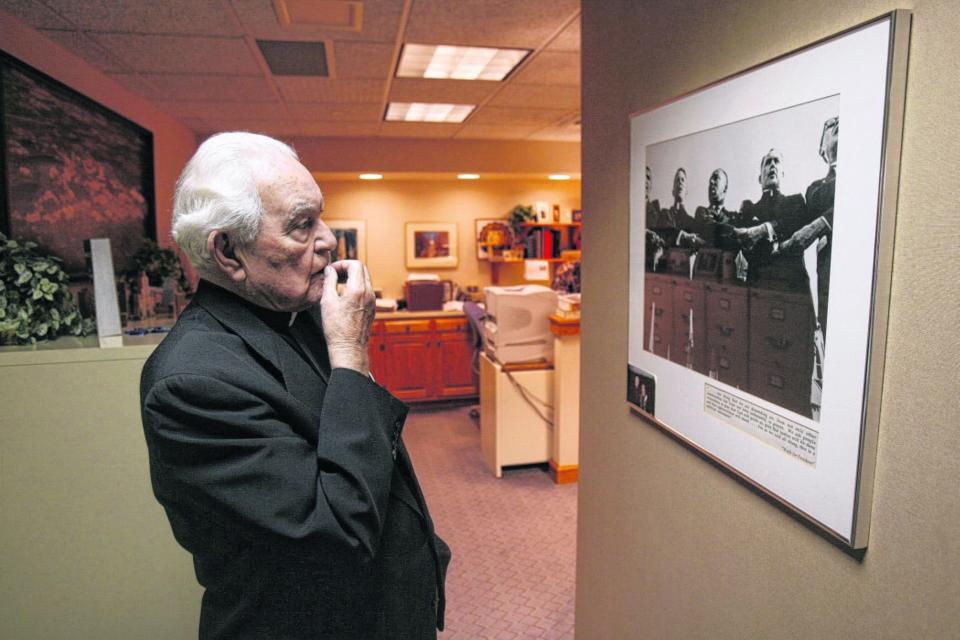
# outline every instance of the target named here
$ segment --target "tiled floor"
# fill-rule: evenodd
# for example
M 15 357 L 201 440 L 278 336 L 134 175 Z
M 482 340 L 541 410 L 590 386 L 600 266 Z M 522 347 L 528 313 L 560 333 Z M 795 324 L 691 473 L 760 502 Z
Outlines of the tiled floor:
M 502 479 L 496 479 L 481 460 L 478 422 L 469 416 L 469 407 L 432 411 L 422 409 L 411 411 L 403 434 L 439 534 L 447 541 L 454 553 L 448 576 L 446 630 L 440 634 L 441 640 L 466 640 L 532 638 L 563 640 L 573 639 L 577 484 L 555 485 L 543 468 L 506 469 Z

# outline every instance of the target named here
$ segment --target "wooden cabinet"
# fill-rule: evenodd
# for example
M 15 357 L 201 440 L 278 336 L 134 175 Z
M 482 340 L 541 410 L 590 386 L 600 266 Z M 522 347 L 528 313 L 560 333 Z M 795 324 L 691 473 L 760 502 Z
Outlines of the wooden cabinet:
M 376 380 L 398 398 L 406 402 L 416 402 L 473 397 L 478 394 L 478 380 L 473 368 L 474 350 L 466 318 L 462 317 L 420 317 L 408 319 L 393 318 L 375 321 L 369 345 L 371 370 Z
M 813 312 L 808 294 L 804 292 L 749 287 L 700 278 L 691 279 L 671 274 L 646 273 L 644 289 L 644 325 L 643 348 L 657 355 L 775 403 L 802 415 L 810 415 L 810 380 L 812 372 Z

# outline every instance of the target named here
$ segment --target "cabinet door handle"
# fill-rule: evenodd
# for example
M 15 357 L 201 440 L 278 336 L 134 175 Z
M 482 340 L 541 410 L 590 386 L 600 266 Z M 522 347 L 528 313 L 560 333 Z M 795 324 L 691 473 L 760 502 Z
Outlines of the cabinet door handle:
M 725 326 L 717 323 L 716 328 L 720 334 L 724 337 L 730 337 L 734 331 L 734 327 Z
M 788 349 L 792 345 L 792 341 L 781 336 L 767 336 L 766 340 L 770 346 L 776 349 L 780 350 L 784 350 Z
M 382 352 L 385 351 L 385 344 L 380 344 L 379 346 L 379 350 Z

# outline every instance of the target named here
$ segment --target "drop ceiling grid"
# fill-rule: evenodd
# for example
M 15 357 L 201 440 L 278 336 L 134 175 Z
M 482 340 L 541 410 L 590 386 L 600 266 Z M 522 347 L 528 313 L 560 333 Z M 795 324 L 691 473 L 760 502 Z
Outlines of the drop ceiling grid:
M 131 69 L 137 72 L 168 73 L 195 73 L 218 74 L 260 75 L 260 68 L 248 47 L 241 38 L 215 38 L 209 37 L 107 33 L 92 34 L 95 41 L 115 55 L 122 57 Z
M 163 0 L 157 3 L 144 0 L 0 0 L 0 5 L 109 75 L 132 91 L 157 104 L 195 129 L 250 128 L 303 135 L 510 139 L 579 139 L 580 25 L 579 0 L 363 0 L 363 31 L 301 30 L 280 27 L 271 0 Z M 504 83 L 392 78 L 396 42 L 420 42 L 529 48 L 534 52 Z M 334 78 L 266 76 L 251 45 L 253 39 L 325 40 L 336 73 Z M 463 124 L 383 123 L 384 98 L 397 102 L 439 102 L 480 105 Z M 403 33 L 399 33 L 405 3 L 411 8 Z
M 218 2 L 190 0 L 164 0 L 160 1 L 134 0 L 41 0 L 48 6 L 76 28 L 86 31 L 152 34 L 187 34 L 211 36 L 238 36 L 242 33 L 225 17 L 222 5 Z
M 405 36 L 405 42 L 432 44 L 452 44 L 535 49 L 559 28 L 565 19 L 579 10 L 580 0 L 491 0 L 463 2 L 451 2 L 447 0 L 415 0 Z
M 363 0 L 362 30 L 358 32 L 335 29 L 311 29 L 289 28 L 280 25 L 273 7 L 271 0 L 229 0 L 239 16 L 241 22 L 250 34 L 259 39 L 302 40 L 326 39 L 335 41 L 349 41 L 354 40 L 393 43 L 398 29 L 403 6 L 403 0 Z

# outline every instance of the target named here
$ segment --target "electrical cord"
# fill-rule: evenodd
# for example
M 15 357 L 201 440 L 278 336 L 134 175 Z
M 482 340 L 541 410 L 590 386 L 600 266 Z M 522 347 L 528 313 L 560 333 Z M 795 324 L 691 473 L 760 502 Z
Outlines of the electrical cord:
M 554 406 L 536 397 L 530 390 L 525 387 L 513 376 L 511 372 L 504 369 L 503 371 L 507 376 L 508 379 L 523 399 L 537 414 L 546 424 L 553 426 L 554 423 L 552 419 L 547 417 L 535 403 L 539 403 L 544 409 L 552 413 Z

